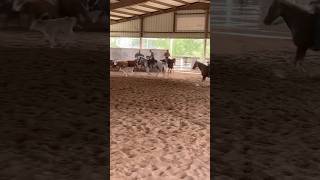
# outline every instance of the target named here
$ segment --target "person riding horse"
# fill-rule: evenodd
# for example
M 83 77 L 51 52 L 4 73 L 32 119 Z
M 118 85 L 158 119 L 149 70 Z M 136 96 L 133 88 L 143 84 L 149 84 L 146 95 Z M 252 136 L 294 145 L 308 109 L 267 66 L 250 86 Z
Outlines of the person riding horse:
M 153 67 L 153 65 L 157 62 L 154 57 L 154 53 L 150 48 L 150 54 L 148 62 L 148 66 L 151 67 L 149 66 Z
M 316 50 L 320 50 L 320 0 L 314 0 L 309 3 L 313 10 L 314 16 L 315 14 L 314 31 L 314 42 L 313 49 Z
M 140 49 L 135 55 L 135 58 L 138 59 L 141 57 L 144 57 L 143 53 L 142 55 Z
M 164 54 L 165 59 L 169 59 L 170 55 L 169 50 L 166 50 L 166 52 Z
M 161 62 L 165 63 L 169 63 L 167 62 L 171 59 L 169 59 L 170 55 L 169 50 L 166 50 L 166 52 L 164 54 L 165 59 L 161 60 Z
M 140 71 L 142 67 L 142 60 L 144 57 L 145 56 L 141 53 L 140 49 L 135 55 L 136 66 Z

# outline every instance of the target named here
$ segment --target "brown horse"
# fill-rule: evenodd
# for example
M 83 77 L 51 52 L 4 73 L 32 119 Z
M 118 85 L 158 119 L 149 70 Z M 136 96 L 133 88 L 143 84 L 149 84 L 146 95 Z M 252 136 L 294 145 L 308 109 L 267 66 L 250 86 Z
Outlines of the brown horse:
M 267 15 L 264 20 L 265 25 L 271 25 L 278 17 L 282 17 L 285 22 L 290 30 L 292 35 L 293 41 L 297 48 L 295 57 L 294 61 L 294 65 L 304 72 L 306 72 L 302 64 L 307 50 L 310 49 L 315 50 L 313 49 L 314 43 L 315 15 L 292 3 L 282 0 L 274 0 L 269 10 Z
M 171 59 L 170 58 L 166 58 L 166 59 L 161 60 L 162 62 L 167 64 L 168 68 L 168 73 L 172 73 L 173 71 L 174 66 L 176 62 L 176 59 L 175 58 Z
M 202 81 L 205 81 L 207 77 L 210 78 L 210 64 L 208 65 L 206 65 L 198 61 L 195 61 L 192 67 L 192 69 L 196 69 L 198 67 L 200 69 L 202 76 Z

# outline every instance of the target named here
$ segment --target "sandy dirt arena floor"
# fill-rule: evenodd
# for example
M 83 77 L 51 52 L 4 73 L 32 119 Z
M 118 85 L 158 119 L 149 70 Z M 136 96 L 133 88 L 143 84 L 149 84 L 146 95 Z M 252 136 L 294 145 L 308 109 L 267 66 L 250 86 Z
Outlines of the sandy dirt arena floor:
M 309 52 L 305 61 L 306 68 L 309 72 L 308 76 L 297 71 L 289 61 L 293 59 L 295 50 L 292 45 L 291 41 L 284 41 L 269 39 L 258 39 L 243 37 L 233 37 L 216 35 L 216 43 L 213 87 L 213 116 L 214 150 L 215 176 L 217 180 L 230 180 L 235 179 L 250 180 L 316 180 L 320 178 L 320 54 Z
M 106 124 L 107 112 L 106 91 L 105 57 L 106 45 L 103 50 L 103 34 L 90 34 L 82 33 L 78 40 L 84 43 L 75 43 L 67 49 L 58 48 L 50 49 L 37 33 L 23 32 L 0 32 L 1 43 L 0 48 L 0 123 L 0 180 L 70 180 L 81 179 L 86 180 L 103 179 L 103 174 L 106 174 L 105 161 Z
M 209 117 L 210 113 L 210 103 L 209 82 L 197 86 L 201 78 L 199 74 L 193 75 L 175 73 L 174 77 L 160 77 L 137 75 L 126 77 L 118 73 L 111 73 L 111 123 L 110 127 L 111 135 L 111 180 L 175 180 L 179 179 L 194 180 L 208 180 L 210 175 L 210 121 Z

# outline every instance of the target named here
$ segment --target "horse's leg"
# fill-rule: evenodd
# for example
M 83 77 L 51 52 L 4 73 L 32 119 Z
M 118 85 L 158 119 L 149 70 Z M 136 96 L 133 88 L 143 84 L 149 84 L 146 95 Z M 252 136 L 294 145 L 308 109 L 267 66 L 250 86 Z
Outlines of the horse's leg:
M 147 65 L 146 70 L 147 74 L 150 75 L 150 70 L 148 66 Z
M 295 67 L 299 69 L 300 71 L 305 72 L 306 72 L 305 68 L 304 68 L 302 63 L 306 54 L 307 48 L 302 47 L 298 47 L 296 53 L 296 55 L 294 63 Z
M 118 70 L 121 71 L 124 75 L 126 78 L 128 75 L 125 71 L 125 70 L 121 68 Z
M 162 70 L 163 76 L 164 78 L 166 75 L 166 69 L 167 68 L 163 67 L 163 72 Z
M 158 77 L 158 76 L 161 72 L 161 70 L 159 66 L 157 66 L 159 65 L 155 66 L 157 70 L 156 77 Z

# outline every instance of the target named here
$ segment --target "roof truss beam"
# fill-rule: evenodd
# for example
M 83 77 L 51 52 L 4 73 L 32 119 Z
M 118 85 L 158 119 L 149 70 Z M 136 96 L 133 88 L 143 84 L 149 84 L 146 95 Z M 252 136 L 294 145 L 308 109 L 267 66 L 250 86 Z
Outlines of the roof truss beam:
M 192 10 L 199 9 L 208 10 L 210 9 L 210 5 L 209 3 L 195 2 L 196 3 L 192 3 L 184 5 L 171 8 L 167 9 L 163 9 L 155 12 L 151 12 L 141 15 L 139 15 L 115 21 L 111 21 L 110 24 L 114 24 L 124 22 L 141 18 L 145 18 L 151 16 L 167 13 L 182 10 Z
M 150 0 L 150 2 L 158 4 L 172 8 L 175 7 L 175 6 L 167 3 L 156 0 Z
M 117 10 L 112 10 L 111 12 L 122 14 L 133 16 L 138 15 L 133 13 Z
M 159 8 L 145 4 L 137 4 L 140 6 L 151 9 L 159 11 L 159 10 L 163 10 L 160 8 Z
M 150 0 L 122 0 L 119 2 L 115 3 L 111 3 L 110 6 L 110 10 L 118 9 L 119 8 L 123 8 L 127 6 L 130 6 L 139 4 L 144 3 Z
M 131 7 L 126 7 L 126 9 L 133 11 L 139 12 L 142 13 L 149 13 L 149 11 L 145 11 L 145 10 L 138 9 Z
M 183 0 L 174 0 L 172 1 L 178 2 L 182 4 L 186 4 L 189 3 Z

